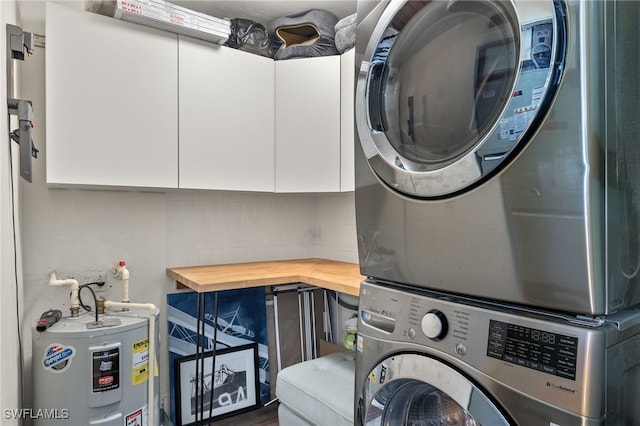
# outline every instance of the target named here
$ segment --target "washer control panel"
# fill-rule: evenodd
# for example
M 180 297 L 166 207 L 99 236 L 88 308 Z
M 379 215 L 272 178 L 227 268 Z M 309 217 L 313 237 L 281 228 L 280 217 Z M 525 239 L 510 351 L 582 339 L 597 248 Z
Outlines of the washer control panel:
M 463 305 L 450 306 L 436 304 L 437 301 L 417 294 L 399 294 L 388 289 L 382 292 L 376 291 L 371 292 L 364 286 L 364 291 L 361 295 L 360 312 L 360 320 L 367 328 L 376 330 L 386 335 L 395 335 L 402 332 L 402 338 L 416 343 L 429 345 L 452 339 L 458 342 L 466 343 L 471 337 L 471 324 L 474 312 Z M 457 352 L 453 353 L 466 353 L 466 351 Z M 482 334 L 476 333 L 478 337 Z
M 588 407 L 596 407 L 601 400 L 601 389 L 606 388 L 606 375 L 596 372 L 606 365 L 611 336 L 618 332 L 613 322 L 595 323 L 576 317 L 510 305 L 392 283 L 377 283 L 366 280 L 361 284 L 358 331 L 360 359 L 376 358 L 382 353 L 396 354 L 406 352 L 421 354 L 428 358 L 442 360 L 473 375 L 479 372 L 477 378 L 488 376 L 495 381 L 549 403 L 569 407 L 576 412 L 585 408 L 585 401 L 589 401 Z
M 470 323 L 472 316 L 472 312 L 461 306 L 454 309 L 441 309 L 436 307 L 433 302 L 422 297 L 412 296 L 409 299 L 409 324 L 422 331 L 422 334 L 432 341 L 439 341 L 450 337 L 455 339 L 468 340 L 470 331 Z
M 576 379 L 576 366 L 578 346 L 578 338 L 548 331 L 516 325 L 501 321 L 491 320 L 488 337 L 487 355 L 507 362 L 572 380 Z
M 551 316 L 541 311 L 535 311 L 410 287 L 388 284 L 382 285 L 365 281 L 361 286 L 359 335 L 416 345 L 411 348 L 423 348 L 455 358 L 482 371 L 491 371 L 495 375 L 505 375 L 500 379 L 519 387 L 547 386 L 556 384 L 555 380 L 561 380 L 559 389 L 576 390 L 585 379 L 585 371 L 589 371 L 590 365 L 602 365 L 603 351 L 596 349 L 606 345 L 606 331 L 602 328 L 579 324 L 566 317 Z M 519 373 L 514 374 L 514 367 Z

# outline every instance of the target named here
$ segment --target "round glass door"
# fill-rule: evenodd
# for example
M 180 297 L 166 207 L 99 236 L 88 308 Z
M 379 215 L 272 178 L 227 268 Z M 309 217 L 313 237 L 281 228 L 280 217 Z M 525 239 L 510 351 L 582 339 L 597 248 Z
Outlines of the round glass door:
M 356 92 L 356 122 L 363 151 L 375 173 L 391 187 L 410 196 L 436 198 L 458 193 L 477 184 L 506 164 L 531 127 L 549 105 L 558 83 L 564 52 L 564 27 L 558 17 L 560 4 L 549 0 L 545 2 L 522 2 L 475 0 L 392 1 L 387 6 L 372 34 L 363 56 Z
M 466 409 L 440 390 L 426 383 L 413 379 L 401 379 L 391 383 L 388 387 L 382 389 L 376 400 L 383 407 L 381 418 L 381 425 L 440 425 L 463 426 L 481 426 Z
M 495 426 L 509 426 L 509 422 L 488 396 L 483 393 L 478 387 L 455 370 L 431 358 L 414 354 L 402 354 L 388 358 L 376 366 L 370 374 L 370 380 L 365 383 L 362 425 L 367 426 L 427 425 L 472 426 L 490 425 Z

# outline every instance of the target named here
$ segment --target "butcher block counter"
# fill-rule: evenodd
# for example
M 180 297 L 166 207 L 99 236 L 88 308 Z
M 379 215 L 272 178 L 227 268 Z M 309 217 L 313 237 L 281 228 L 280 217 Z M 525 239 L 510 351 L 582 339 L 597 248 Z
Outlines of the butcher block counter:
M 315 258 L 303 259 L 227 264 L 202 266 L 167 268 L 167 275 L 175 280 L 178 288 L 189 288 L 197 292 L 206 292 L 254 287 L 298 283 L 303 283 L 355 296 L 359 295 L 360 282 L 366 278 L 360 274 L 358 264 Z

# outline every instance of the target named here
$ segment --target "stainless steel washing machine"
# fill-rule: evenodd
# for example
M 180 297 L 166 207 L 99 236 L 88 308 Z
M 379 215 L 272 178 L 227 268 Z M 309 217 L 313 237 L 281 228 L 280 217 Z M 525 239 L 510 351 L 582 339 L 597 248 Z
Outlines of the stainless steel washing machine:
M 640 1 L 486 0 L 449 0 L 415 1 L 392 0 L 379 2 L 359 2 L 356 50 L 356 216 L 361 274 L 394 282 L 537 307 L 589 315 L 608 314 L 640 302 L 640 121 L 637 113 L 640 109 Z
M 558 315 L 482 302 L 468 298 L 454 297 L 448 294 L 392 284 L 380 285 L 365 281 L 361 288 L 356 360 L 356 425 L 467 425 L 498 426 L 502 425 L 579 426 L 593 425 L 624 426 L 640 424 L 640 336 L 640 308 L 622 311 L 603 319 Z

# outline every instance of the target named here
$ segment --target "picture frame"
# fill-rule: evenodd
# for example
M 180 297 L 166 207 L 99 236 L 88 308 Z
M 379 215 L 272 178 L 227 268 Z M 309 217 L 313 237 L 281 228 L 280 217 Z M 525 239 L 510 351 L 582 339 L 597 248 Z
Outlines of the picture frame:
M 269 352 L 267 330 L 267 318 L 264 286 L 202 293 L 205 305 L 204 312 L 205 329 L 201 336 L 205 339 L 199 350 L 204 352 L 212 350 L 214 337 L 216 341 L 215 346 L 218 350 L 254 343 L 258 343 L 258 371 L 260 391 L 259 400 L 261 407 L 271 401 L 271 375 L 269 371 Z M 198 299 L 199 293 L 192 291 L 180 291 L 182 292 L 167 294 L 167 313 L 170 399 L 169 404 L 171 425 L 176 425 L 176 388 L 174 367 L 176 359 L 195 354 L 198 349 Z M 219 305 L 216 318 L 216 300 Z M 214 332 L 217 321 L 218 333 Z
M 215 350 L 215 368 L 213 369 L 214 356 L 213 351 L 202 353 L 200 359 L 204 361 L 196 368 L 196 354 L 175 358 L 174 367 L 176 426 L 186 426 L 195 425 L 196 411 L 202 409 L 202 415 L 198 415 L 198 420 L 210 421 L 227 417 L 255 409 L 260 407 L 260 396 L 258 366 L 258 343 L 253 343 L 240 346 Z M 204 386 L 201 386 L 202 369 L 204 372 Z M 210 417 L 210 401 L 214 402 Z M 202 387 L 203 391 L 196 394 Z

